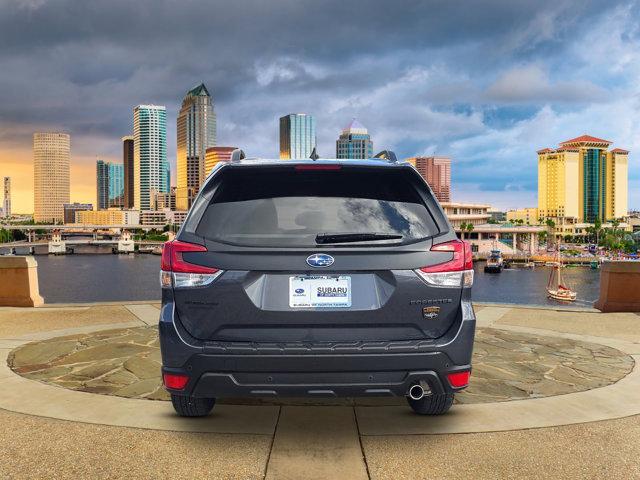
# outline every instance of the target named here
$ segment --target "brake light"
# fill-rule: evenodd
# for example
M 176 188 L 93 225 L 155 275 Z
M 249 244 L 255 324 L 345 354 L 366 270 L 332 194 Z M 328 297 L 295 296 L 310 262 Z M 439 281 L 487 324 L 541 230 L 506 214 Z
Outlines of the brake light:
M 162 252 L 161 263 L 161 272 L 160 283 L 163 288 L 167 288 L 173 286 L 177 288 L 203 286 L 210 284 L 216 278 L 223 272 L 216 268 L 189 263 L 183 258 L 183 254 L 189 252 L 208 252 L 205 246 L 174 240 L 164 244 Z
M 454 240 L 445 243 L 435 244 L 430 249 L 431 252 L 449 252 L 453 254 L 453 258 L 441 263 L 429 266 L 423 267 L 416 271 L 427 283 L 433 286 L 444 287 L 471 287 L 473 283 L 473 259 L 470 243 L 459 240 Z
M 342 166 L 338 164 L 337 165 L 327 164 L 310 164 L 308 165 L 296 165 L 295 168 L 296 171 L 309 171 L 330 170 L 334 171 L 341 170 Z
M 183 390 L 188 382 L 189 381 L 189 377 L 185 375 L 173 374 L 163 373 L 163 383 L 166 388 L 177 390 Z
M 465 371 L 461 372 L 456 372 L 447 374 L 448 381 L 452 387 L 457 388 L 463 387 L 468 385 L 470 376 L 470 371 Z

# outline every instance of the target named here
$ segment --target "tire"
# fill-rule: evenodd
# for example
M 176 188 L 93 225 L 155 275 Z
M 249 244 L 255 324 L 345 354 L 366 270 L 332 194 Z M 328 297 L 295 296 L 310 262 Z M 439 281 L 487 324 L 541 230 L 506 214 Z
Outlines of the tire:
M 414 400 L 408 397 L 407 398 L 408 403 L 415 413 L 422 415 L 440 415 L 446 413 L 452 406 L 454 398 L 454 394 L 431 394 L 433 395 L 425 396 L 419 400 Z
M 215 398 L 200 398 L 177 395 L 171 394 L 171 401 L 176 412 L 179 416 L 186 417 L 200 417 L 207 416 L 212 410 L 215 404 Z

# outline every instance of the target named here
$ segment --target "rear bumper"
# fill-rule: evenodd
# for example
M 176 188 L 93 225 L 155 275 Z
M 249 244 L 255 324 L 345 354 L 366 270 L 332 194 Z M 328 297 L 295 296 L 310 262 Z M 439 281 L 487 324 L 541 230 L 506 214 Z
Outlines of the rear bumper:
M 385 345 L 336 346 L 336 348 L 279 348 L 232 344 L 225 348 L 194 344 L 173 318 L 173 303 L 163 305 L 160 322 L 160 339 L 163 362 L 163 373 L 187 375 L 190 379 L 183 390 L 167 390 L 174 394 L 208 398 L 249 397 L 336 397 L 377 396 L 405 396 L 410 386 L 425 380 L 434 393 L 453 393 L 462 389 L 452 387 L 447 380 L 448 373 L 470 370 L 476 319 L 471 308 L 466 309 L 466 314 L 450 333 L 438 341 L 426 342 L 395 342 Z

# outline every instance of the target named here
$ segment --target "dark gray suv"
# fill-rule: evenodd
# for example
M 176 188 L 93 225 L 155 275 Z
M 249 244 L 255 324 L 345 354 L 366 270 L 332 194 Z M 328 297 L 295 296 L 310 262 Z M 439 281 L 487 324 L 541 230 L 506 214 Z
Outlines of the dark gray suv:
M 240 160 L 218 165 L 205 182 L 175 240 L 164 245 L 162 257 L 162 309 L 159 323 L 163 380 L 179 416 L 207 416 L 218 397 L 275 397 L 406 396 L 411 409 L 421 414 L 442 414 L 450 408 L 455 393 L 468 385 L 476 320 L 471 303 L 473 268 L 470 246 L 459 240 L 427 184 L 410 164 L 381 159 L 364 160 Z

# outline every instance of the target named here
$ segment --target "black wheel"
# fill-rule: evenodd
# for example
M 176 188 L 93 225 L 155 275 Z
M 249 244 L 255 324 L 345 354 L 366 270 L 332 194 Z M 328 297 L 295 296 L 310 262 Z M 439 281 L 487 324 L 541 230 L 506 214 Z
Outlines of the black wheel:
M 419 400 L 414 400 L 408 397 L 407 400 L 411 408 L 417 413 L 423 415 L 440 415 L 445 413 L 449 410 L 453 403 L 454 398 L 454 394 L 434 394 L 426 396 Z
M 179 416 L 186 417 L 200 417 L 208 415 L 215 405 L 215 398 L 199 398 L 177 395 L 171 394 L 171 401 L 176 412 Z

